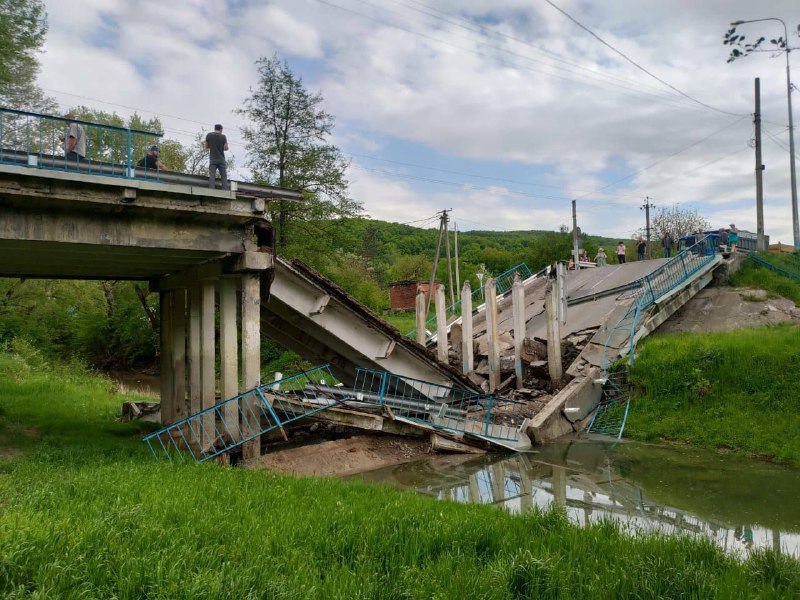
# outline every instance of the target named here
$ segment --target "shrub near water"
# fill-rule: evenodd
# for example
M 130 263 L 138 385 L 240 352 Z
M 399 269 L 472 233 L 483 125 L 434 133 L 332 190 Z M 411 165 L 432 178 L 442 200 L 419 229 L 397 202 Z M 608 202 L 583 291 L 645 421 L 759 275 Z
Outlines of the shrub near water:
M 657 439 L 680 440 L 708 448 L 729 448 L 745 453 L 800 464 L 800 397 L 796 376 L 800 368 L 800 327 L 784 325 L 717 333 L 663 335 L 647 339 L 641 346 L 631 374 L 637 390 L 624 435 L 638 439 Z
M 136 425 L 112 422 L 121 398 L 107 394 L 107 381 L 77 373 L 52 378 L 41 371 L 24 371 L 25 359 L 0 354 L 0 404 L 4 409 L 0 434 L 12 427 L 37 428 L 37 440 L 0 478 L 0 596 L 7 598 L 233 598 L 498 598 L 573 598 L 740 597 L 742 589 L 764 599 L 800 595 L 800 570 L 795 560 L 770 553 L 758 554 L 743 562 L 726 555 L 710 541 L 660 536 L 628 537 L 608 522 L 581 529 L 568 523 L 561 512 L 512 515 L 491 507 L 440 502 L 391 489 L 329 479 L 302 479 L 207 464 L 154 462 L 136 435 Z

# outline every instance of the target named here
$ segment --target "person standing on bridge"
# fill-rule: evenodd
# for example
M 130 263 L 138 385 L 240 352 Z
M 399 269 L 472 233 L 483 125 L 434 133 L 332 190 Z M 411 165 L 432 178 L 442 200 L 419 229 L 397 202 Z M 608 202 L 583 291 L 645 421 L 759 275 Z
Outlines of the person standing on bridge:
M 226 136 L 222 132 L 224 127 L 220 124 L 214 125 L 214 132 L 209 132 L 206 137 L 206 147 L 209 151 L 209 187 L 213 189 L 217 186 L 215 183 L 217 170 L 219 171 L 223 190 L 228 190 L 227 167 L 224 152 L 229 149 Z
M 595 260 L 597 267 L 603 267 L 607 266 L 607 255 L 605 252 L 603 247 L 599 247 L 596 255 Z
M 76 165 L 85 158 L 86 150 L 86 141 L 84 129 L 79 123 L 74 122 L 74 113 L 67 113 L 65 117 L 68 123 L 68 129 L 67 133 L 65 157 L 68 162 L 74 162 Z
M 730 245 L 730 253 L 735 254 L 736 250 L 736 246 L 739 240 L 739 231 L 734 224 L 730 224 L 730 229 L 728 235 L 728 241 Z
M 616 247 L 616 253 L 619 264 L 624 264 L 626 261 L 626 247 L 624 242 L 620 241 Z
M 669 232 L 665 232 L 661 242 L 664 253 L 664 257 L 669 258 L 671 257 L 673 245 L 674 243 L 672 238 Z

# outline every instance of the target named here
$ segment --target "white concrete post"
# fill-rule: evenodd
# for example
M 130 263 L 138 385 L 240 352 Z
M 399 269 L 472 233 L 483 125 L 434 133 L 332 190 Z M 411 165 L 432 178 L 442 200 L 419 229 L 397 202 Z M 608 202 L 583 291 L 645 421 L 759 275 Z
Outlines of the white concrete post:
M 547 325 L 547 343 L 548 365 L 549 374 L 551 379 L 551 384 L 554 389 L 559 389 L 561 385 L 563 374 L 561 344 L 560 326 L 558 304 L 558 288 L 552 280 L 548 280 L 545 289 L 545 306 Z
M 462 331 L 462 370 L 466 375 L 473 370 L 474 361 L 473 338 L 472 293 L 469 281 L 466 281 L 461 291 Z
M 517 389 L 523 388 L 523 371 L 521 354 L 522 354 L 523 341 L 526 331 L 524 288 L 519 273 L 515 273 L 514 282 L 512 288 L 513 320 L 514 326 L 514 340 L 516 385 Z
M 202 409 L 201 383 L 202 378 L 201 363 L 201 306 L 202 302 L 201 295 L 201 290 L 199 286 L 193 286 L 189 289 L 188 298 L 189 310 L 188 331 L 189 402 L 190 407 L 189 412 L 194 415 Z
M 485 294 L 485 304 L 488 348 L 489 386 L 489 391 L 493 392 L 500 386 L 500 367 L 499 340 L 497 327 L 498 319 L 496 288 L 496 282 L 494 278 L 490 278 L 486 283 L 484 290 Z
M 426 341 L 426 311 L 427 307 L 426 296 L 422 288 L 418 286 L 416 300 L 416 341 L 420 344 L 424 346 Z
M 224 277 L 220 282 L 220 388 L 222 401 L 238 395 L 238 355 L 237 332 L 236 280 Z M 229 403 L 224 410 L 225 428 L 234 440 L 238 439 L 239 428 L 237 407 L 235 403 Z
M 216 390 L 215 357 L 215 285 L 213 281 L 204 281 L 201 288 L 201 389 L 202 409 L 214 407 Z M 204 438 L 203 443 L 205 448 L 210 447 L 216 439 L 216 415 L 212 412 L 204 416 L 203 421 Z
M 172 346 L 172 292 L 160 292 L 160 416 L 162 425 L 169 425 L 172 421 L 174 411 L 173 407 L 174 397 Z
M 257 387 L 260 383 L 260 273 L 244 273 L 242 277 L 242 307 L 241 311 L 242 331 L 242 392 Z M 253 459 L 259 457 L 261 452 L 260 438 L 257 437 L 244 445 L 243 456 L 245 460 Z M 251 421 L 252 417 L 247 416 L 247 426 L 242 426 L 246 436 L 252 435 L 260 430 L 260 423 Z M 257 406 L 253 406 L 255 416 L 261 413 Z
M 437 355 L 439 360 L 446 363 L 448 362 L 448 348 L 447 325 L 445 292 L 443 286 L 439 286 L 436 290 L 435 297 L 436 324 L 437 326 Z
M 173 412 L 171 418 L 172 423 L 188 416 L 188 410 L 186 392 L 186 290 L 182 289 L 172 291 L 172 351 L 173 389 L 172 393 L 173 399 Z

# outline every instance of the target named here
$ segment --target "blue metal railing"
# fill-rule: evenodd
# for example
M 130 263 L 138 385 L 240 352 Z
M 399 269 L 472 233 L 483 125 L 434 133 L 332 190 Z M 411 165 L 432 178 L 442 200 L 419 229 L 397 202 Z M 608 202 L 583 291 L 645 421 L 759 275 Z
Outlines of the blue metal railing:
M 774 264 L 759 257 L 754 254 L 750 254 L 749 257 L 754 263 L 795 281 L 800 282 L 800 272 L 794 272 L 781 267 Z
M 515 274 L 519 273 L 523 281 L 533 276 L 533 274 L 528 266 L 523 262 L 504 272 L 496 278 L 496 288 L 498 296 L 502 296 L 512 288 L 514 280 Z M 446 308 L 446 313 L 453 315 L 460 313 L 462 303 L 460 299 Z M 473 311 L 477 310 L 478 306 L 477 299 L 482 298 L 483 290 L 479 287 L 472 291 Z M 435 328 L 436 318 L 435 314 L 426 321 L 426 330 Z M 416 332 L 416 327 L 406 334 L 407 337 L 414 337 Z
M 262 385 L 196 413 L 148 435 L 143 438 L 156 459 L 178 457 L 184 461 L 186 454 L 197 461 L 201 462 L 230 451 L 255 438 L 292 422 L 340 404 L 347 395 L 337 393 L 336 387 L 339 383 L 327 365 L 270 384 Z
M 156 144 L 163 134 L 72 119 L 0 107 L 0 163 L 26 166 L 44 169 L 85 173 L 130 179 L 134 179 L 146 172 L 149 179 L 158 179 L 158 170 L 135 166 L 146 155 L 149 147 Z M 69 158 L 66 153 L 70 122 L 81 128 L 85 143 L 85 156 Z
M 464 434 L 472 434 L 503 442 L 518 442 L 521 438 L 519 431 L 525 416 L 509 410 L 513 403 L 498 397 L 480 394 L 473 391 L 399 376 L 385 371 L 358 368 L 356 372 L 354 390 L 356 400 L 388 407 L 393 415 L 423 424 L 433 428 Z
M 622 436 L 630 403 L 629 389 L 620 387 L 609 374 L 608 353 L 610 342 L 624 332 L 628 342 L 629 366 L 634 365 L 636 334 L 640 319 L 645 310 L 659 299 L 678 287 L 716 259 L 716 245 L 704 237 L 691 246 L 684 250 L 650 274 L 637 281 L 638 285 L 633 293 L 633 299 L 627 310 L 608 333 L 603 352 L 603 370 L 607 388 L 614 393 L 603 396 L 605 400 L 599 405 L 587 430 L 611 435 L 613 431 L 618 439 Z M 626 402 L 624 410 L 619 407 L 622 401 Z

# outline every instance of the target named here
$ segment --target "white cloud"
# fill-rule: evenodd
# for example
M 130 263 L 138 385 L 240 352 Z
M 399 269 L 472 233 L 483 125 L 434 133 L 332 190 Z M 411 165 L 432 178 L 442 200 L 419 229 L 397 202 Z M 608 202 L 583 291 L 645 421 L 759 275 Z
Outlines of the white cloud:
M 553 228 L 572 219 L 568 197 L 579 196 L 581 226 L 586 232 L 622 235 L 640 226 L 639 204 L 646 195 L 665 206 L 680 202 L 695 206 L 713 222 L 754 228 L 754 209 L 741 213 L 754 195 L 753 154 L 746 148 L 752 134 L 753 77 L 761 76 L 763 117 L 767 129 L 787 145 L 784 63 L 763 53 L 727 65 L 722 36 L 732 20 L 764 17 L 763 8 L 745 0 L 606 1 L 565 0 L 558 5 L 648 70 L 701 102 L 746 118 L 729 127 L 736 117 L 698 105 L 638 70 L 550 6 L 523 0 L 431 0 L 423 10 L 417 3 L 293 0 L 236 2 L 235 10 L 223 0 L 192 0 L 170 4 L 148 0 L 48 0 L 50 27 L 40 82 L 43 87 L 160 113 L 170 136 L 188 142 L 193 131 L 224 121 L 240 165 L 245 155 L 237 129 L 242 119 L 233 113 L 256 80 L 254 60 L 278 51 L 311 89 L 320 89 L 339 124 L 335 137 L 345 151 L 380 153 L 381 157 L 415 163 L 414 147 L 448 158 L 451 165 L 462 159 L 482 160 L 492 177 L 491 164 L 516 164 L 550 174 L 535 182 L 564 186 L 540 193 L 561 199 L 526 198 L 512 192 L 532 189 L 509 183 L 509 191 L 431 186 L 380 172 L 353 169 L 351 191 L 374 217 L 408 222 L 452 204 L 468 219 L 497 229 Z M 764 136 L 764 154 L 768 233 L 785 240 L 792 238 L 787 152 Z M 794 0 L 773 0 L 767 16 L 782 16 L 792 28 L 798 18 Z M 761 23 L 740 30 L 751 37 L 781 33 L 775 23 Z M 91 103 L 73 96 L 58 96 L 61 103 Z M 458 181 L 459 175 L 433 175 L 428 171 L 417 174 Z M 399 139 L 403 152 L 388 154 Z M 586 195 L 624 177 L 620 184 Z M 110 47 L 96 48 L 99 35 Z

